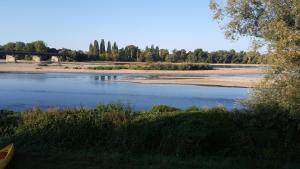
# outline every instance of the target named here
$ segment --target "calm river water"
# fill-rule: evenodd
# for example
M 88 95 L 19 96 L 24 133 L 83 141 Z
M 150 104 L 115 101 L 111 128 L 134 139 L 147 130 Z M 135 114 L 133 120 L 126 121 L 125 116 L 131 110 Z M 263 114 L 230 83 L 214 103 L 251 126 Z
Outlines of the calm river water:
M 214 87 L 187 85 L 159 84 L 140 84 L 119 82 L 115 82 L 114 79 L 135 78 L 130 75 L 118 75 L 106 76 L 94 74 L 79 74 L 57 73 L 0 73 L 0 109 L 8 109 L 18 111 L 25 110 L 34 107 L 48 108 L 51 107 L 93 107 L 99 103 L 122 102 L 120 103 L 129 104 L 137 111 L 151 108 L 153 105 L 164 104 L 181 108 L 186 108 L 190 106 L 206 106 L 210 107 L 222 104 L 230 109 L 237 106 L 236 100 L 246 98 L 248 94 L 248 88 L 218 87 Z

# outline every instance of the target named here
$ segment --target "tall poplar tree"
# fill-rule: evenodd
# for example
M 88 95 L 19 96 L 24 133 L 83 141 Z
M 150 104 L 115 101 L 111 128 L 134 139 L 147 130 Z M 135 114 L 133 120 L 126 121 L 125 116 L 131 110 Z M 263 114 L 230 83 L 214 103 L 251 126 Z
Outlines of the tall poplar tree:
M 105 43 L 104 39 L 101 39 L 100 48 L 100 54 L 105 54 L 106 50 L 105 47 Z
M 93 53 L 94 56 L 97 57 L 99 56 L 99 44 L 97 40 L 94 40 Z
M 88 55 L 90 59 L 93 59 L 94 51 L 92 42 L 91 44 L 90 42 Z
M 114 42 L 112 48 L 112 59 L 115 61 L 117 61 L 119 57 L 119 50 L 116 42 Z
M 112 42 L 108 41 L 107 48 L 107 53 L 111 54 L 112 50 L 111 43 Z
M 112 48 L 112 50 L 114 50 L 118 51 L 118 46 L 116 42 L 114 42 Z

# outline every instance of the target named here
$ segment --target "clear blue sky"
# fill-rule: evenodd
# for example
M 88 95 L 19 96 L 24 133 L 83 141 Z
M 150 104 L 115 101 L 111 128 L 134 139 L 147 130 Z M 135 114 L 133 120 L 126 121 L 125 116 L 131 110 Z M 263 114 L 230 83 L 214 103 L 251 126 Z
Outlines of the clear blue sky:
M 210 0 L 1 0 L 1 9 L 0 44 L 4 44 L 12 41 L 21 41 L 28 42 L 36 40 L 44 40 L 51 47 L 87 50 L 89 43 L 95 39 L 102 39 L 116 41 L 120 47 L 130 44 L 137 45 L 143 49 L 147 45 L 155 44 L 162 48 L 175 49 L 173 48 L 192 50 L 196 48 L 201 48 L 211 51 L 221 49 L 226 49 L 247 50 L 250 44 L 248 39 L 243 39 L 233 42 L 224 38 L 223 32 L 217 22 L 212 20 L 212 14 L 208 6 Z

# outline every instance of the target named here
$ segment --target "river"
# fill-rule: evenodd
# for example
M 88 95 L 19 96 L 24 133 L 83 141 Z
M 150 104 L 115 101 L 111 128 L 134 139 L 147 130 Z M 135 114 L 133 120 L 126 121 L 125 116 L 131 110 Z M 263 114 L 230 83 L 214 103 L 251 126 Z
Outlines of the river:
M 136 78 L 129 75 L 113 75 L 109 76 L 98 74 L 53 73 L 0 73 L 0 109 L 7 109 L 17 111 L 21 111 L 35 107 L 45 108 L 54 107 L 64 108 L 85 107 L 93 107 L 99 103 L 104 103 L 119 102 L 130 106 L 137 111 L 145 110 L 151 108 L 153 105 L 164 104 L 181 108 L 186 108 L 192 106 L 205 106 L 209 107 L 221 104 L 230 109 L 239 107 L 236 100 L 246 98 L 248 94 L 248 88 L 226 87 L 217 87 L 186 85 L 162 84 L 142 84 L 119 82 L 113 81 L 117 79 Z M 136 76 L 137 79 L 142 77 Z

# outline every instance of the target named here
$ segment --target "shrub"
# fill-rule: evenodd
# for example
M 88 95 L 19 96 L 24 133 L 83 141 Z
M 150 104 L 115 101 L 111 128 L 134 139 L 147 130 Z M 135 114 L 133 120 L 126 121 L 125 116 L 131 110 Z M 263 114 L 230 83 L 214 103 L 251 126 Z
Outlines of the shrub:
M 268 116 L 262 116 L 262 113 L 245 112 L 237 111 L 228 111 L 222 106 L 211 108 L 201 108 L 197 109 L 193 107 L 184 112 L 176 108 L 163 105 L 154 106 L 150 111 L 140 112 L 132 112 L 129 106 L 125 106 L 121 104 L 116 103 L 112 104 L 99 104 L 95 109 L 50 109 L 46 111 L 36 109 L 23 113 L 1 112 L 0 121 L 1 136 L 8 138 L 7 142 L 15 142 L 19 150 L 38 151 L 44 151 L 85 150 L 91 149 L 97 152 L 109 152 L 147 154 L 155 153 L 165 155 L 169 155 L 187 158 L 197 155 L 222 156 L 242 156 L 265 159 L 283 159 L 298 158 L 300 151 L 299 121 L 297 121 L 286 114 L 281 113 L 271 114 Z
M 19 122 L 19 118 L 14 112 L 6 110 L 0 110 L 0 138 L 2 137 L 11 136 L 15 133 L 15 129 L 17 128 Z
M 180 109 L 173 107 L 172 107 L 165 105 L 155 105 L 157 106 L 153 106 L 150 111 L 151 112 L 157 112 L 161 113 L 166 112 L 170 112 L 179 111 Z
M 184 111 L 189 112 L 199 112 L 200 110 L 198 107 L 194 106 L 188 108 Z

